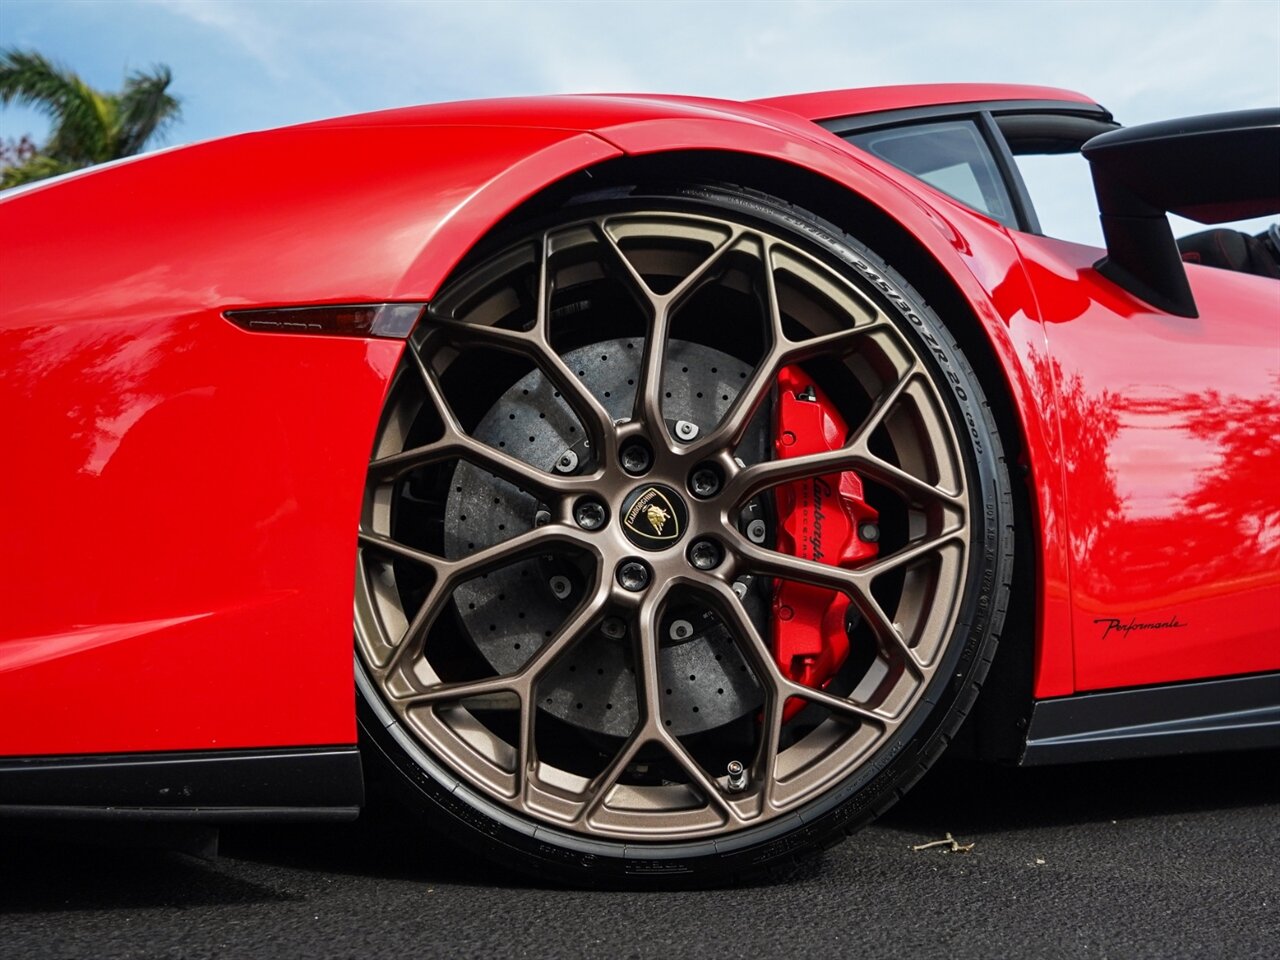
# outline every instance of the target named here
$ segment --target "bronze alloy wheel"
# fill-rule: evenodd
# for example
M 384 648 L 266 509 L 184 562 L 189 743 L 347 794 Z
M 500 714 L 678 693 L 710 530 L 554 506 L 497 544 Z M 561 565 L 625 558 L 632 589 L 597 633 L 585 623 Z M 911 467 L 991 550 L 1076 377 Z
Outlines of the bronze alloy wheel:
M 475 832 L 481 849 L 526 869 L 579 879 L 595 872 L 618 877 L 680 872 L 756 871 L 820 846 L 825 836 L 863 821 L 931 760 L 967 710 L 992 654 L 1011 574 L 1010 497 L 997 441 L 973 374 L 939 321 L 898 277 L 830 225 L 761 195 L 705 187 L 619 194 L 572 206 L 462 270 L 443 290 L 411 338 L 376 437 L 360 528 L 355 625 L 364 728 L 419 795 Z M 840 565 L 808 548 L 783 550 L 781 488 L 852 473 L 876 523 L 859 527 L 864 561 Z M 838 606 L 837 644 L 848 653 L 815 684 L 780 660 L 780 634 L 795 630 L 781 596 Z M 782 373 L 802 379 L 848 429 L 829 449 L 780 458 L 778 395 Z

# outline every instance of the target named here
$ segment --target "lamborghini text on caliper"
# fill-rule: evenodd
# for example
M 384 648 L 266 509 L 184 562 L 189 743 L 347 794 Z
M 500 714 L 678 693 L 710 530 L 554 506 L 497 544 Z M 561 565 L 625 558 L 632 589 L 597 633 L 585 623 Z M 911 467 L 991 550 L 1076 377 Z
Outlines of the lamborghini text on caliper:
M 834 566 L 853 567 L 877 556 L 878 512 L 864 501 L 862 481 L 853 471 L 795 480 L 774 489 L 777 513 L 777 549 L 785 554 Z M 775 589 L 772 608 L 774 657 L 785 675 L 804 686 L 824 687 L 844 663 L 850 652 L 849 629 L 852 623 L 849 597 L 841 592 L 782 579 Z M 847 425 L 829 399 L 799 367 L 788 366 L 779 374 L 774 441 L 777 459 L 786 459 L 840 449 L 847 441 Z M 787 716 L 797 713 L 805 705 L 795 700 L 788 704 Z

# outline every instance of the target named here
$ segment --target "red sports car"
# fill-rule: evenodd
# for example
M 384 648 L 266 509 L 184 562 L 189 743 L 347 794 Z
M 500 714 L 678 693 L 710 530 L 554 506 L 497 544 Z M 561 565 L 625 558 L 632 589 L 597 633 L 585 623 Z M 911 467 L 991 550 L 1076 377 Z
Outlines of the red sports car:
M 665 96 L 571 96 L 416 107 L 250 134 L 170 150 L 20 190 L 0 199 L 0 391 L 6 416 L 0 665 L 0 815 L 199 819 L 355 816 L 375 771 L 437 827 L 512 867 L 578 883 L 719 882 L 782 869 L 867 822 L 901 795 L 953 741 L 978 756 L 1025 764 L 1280 744 L 1280 236 L 1214 229 L 1174 241 L 1169 211 L 1210 224 L 1280 212 L 1280 110 L 1256 110 L 1122 129 L 1092 100 L 1060 89 L 954 84 L 850 90 L 743 103 Z M 1106 250 L 1046 237 L 1020 170 L 1040 156 L 1082 153 L 1091 167 Z

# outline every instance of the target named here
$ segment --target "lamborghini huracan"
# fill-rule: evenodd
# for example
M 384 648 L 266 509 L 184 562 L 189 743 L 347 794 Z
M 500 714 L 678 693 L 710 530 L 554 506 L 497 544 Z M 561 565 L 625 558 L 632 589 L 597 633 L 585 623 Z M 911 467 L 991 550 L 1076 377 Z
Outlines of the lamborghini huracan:
M 1251 110 L 1124 128 L 1088 97 L 1052 88 L 948 84 L 849 90 L 744 102 L 643 95 L 558 96 L 414 107 L 227 137 L 84 171 L 0 195 L 0 395 L 5 409 L 0 641 L 0 816 L 229 821 L 356 816 L 374 776 L 436 829 L 515 870 L 577 884 L 725 883 L 784 871 L 885 811 L 948 748 L 987 760 L 1031 764 L 1280 744 L 1280 232 L 1212 226 L 1280 213 L 1280 110 Z M 1090 170 L 1093 189 L 1069 200 L 1099 214 L 1106 249 L 1046 235 L 1026 170 L 1050 156 Z M 1210 226 L 1175 240 L 1170 213 Z

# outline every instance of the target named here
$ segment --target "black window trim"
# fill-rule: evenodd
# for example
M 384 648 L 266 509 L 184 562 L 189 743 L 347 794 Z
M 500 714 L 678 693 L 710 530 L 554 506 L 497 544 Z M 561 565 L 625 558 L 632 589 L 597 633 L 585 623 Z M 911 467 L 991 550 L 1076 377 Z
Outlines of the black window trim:
M 1044 101 L 1010 100 L 934 105 L 856 115 L 819 121 L 819 125 L 847 140 L 849 135 L 884 128 L 905 127 L 944 120 L 968 119 L 974 123 L 992 155 L 1012 205 L 1016 224 L 1005 224 L 1026 233 L 1043 235 L 1033 203 L 1008 142 L 998 126 L 996 115 L 1054 113 L 1113 123 L 1111 114 L 1101 106 L 1071 101 Z M 992 215 L 983 211 L 976 211 L 986 216 Z
M 1018 230 L 1041 235 L 1041 227 L 1030 196 L 1007 141 L 998 127 L 990 111 L 984 109 L 979 115 L 979 128 L 991 151 L 998 169 L 1002 176 L 1013 207 Z
M 1111 114 L 1103 107 L 1075 101 L 1056 101 L 1007 100 L 1003 101 L 974 101 L 865 113 L 816 121 L 819 125 L 837 135 L 862 131 L 878 127 L 976 114 L 985 111 L 995 114 L 1024 113 L 1048 113 L 1075 114 L 1092 119 L 1111 120 Z

